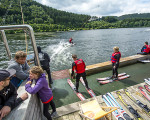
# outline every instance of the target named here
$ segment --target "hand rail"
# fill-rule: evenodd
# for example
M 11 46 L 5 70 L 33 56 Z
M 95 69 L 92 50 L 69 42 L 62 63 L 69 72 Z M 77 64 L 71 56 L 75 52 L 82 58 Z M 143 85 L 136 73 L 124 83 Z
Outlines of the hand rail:
M 4 42 L 5 40 L 4 44 L 5 43 L 6 50 L 9 57 L 11 60 L 11 57 L 9 56 L 11 56 L 9 48 L 6 37 L 6 35 L 2 33 L 5 33 L 4 30 L 21 30 L 28 29 L 29 31 L 30 36 L 33 48 L 37 63 L 38 66 L 40 66 L 40 61 L 39 60 L 37 48 L 35 38 L 33 28 L 29 25 L 25 24 L 23 25 L 14 25 L 4 26 L 0 26 L 0 30 L 2 34 L 2 38 Z

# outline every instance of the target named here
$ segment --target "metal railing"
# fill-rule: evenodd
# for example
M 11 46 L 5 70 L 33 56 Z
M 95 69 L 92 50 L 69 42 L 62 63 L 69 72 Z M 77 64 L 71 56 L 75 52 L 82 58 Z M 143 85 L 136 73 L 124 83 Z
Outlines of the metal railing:
M 8 26 L 0 26 L 0 29 L 3 41 L 7 52 L 8 57 L 9 57 L 10 60 L 11 58 L 11 54 L 7 40 L 5 33 L 4 29 L 5 30 L 24 30 L 28 29 L 29 31 L 29 35 L 31 39 L 32 44 L 35 56 L 37 63 L 38 66 L 40 66 L 40 60 L 39 60 L 37 48 L 33 29 L 30 25 L 10 25 Z

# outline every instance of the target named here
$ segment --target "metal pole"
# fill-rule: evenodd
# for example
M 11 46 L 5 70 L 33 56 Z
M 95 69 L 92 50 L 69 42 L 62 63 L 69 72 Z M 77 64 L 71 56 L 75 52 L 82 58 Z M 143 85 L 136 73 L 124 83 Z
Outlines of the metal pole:
M 7 53 L 8 56 L 11 61 L 11 55 L 10 51 L 7 40 L 5 33 L 5 31 L 3 30 L 1 30 L 2 39 L 3 39 Z
M 37 48 L 34 34 L 33 28 L 30 26 L 29 28 L 31 40 L 32 41 L 32 45 L 33 47 L 36 60 L 38 66 L 40 66 L 40 60 L 39 60 Z

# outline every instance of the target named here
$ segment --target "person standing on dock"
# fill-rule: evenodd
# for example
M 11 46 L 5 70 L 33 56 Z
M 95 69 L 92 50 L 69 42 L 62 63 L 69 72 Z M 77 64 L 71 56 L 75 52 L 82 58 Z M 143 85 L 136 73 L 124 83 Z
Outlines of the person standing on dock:
M 16 71 L 15 77 L 12 78 L 11 81 L 13 85 L 17 88 L 18 88 L 23 81 L 24 80 L 26 80 L 29 76 L 29 72 L 27 72 L 31 69 L 30 68 L 27 62 L 26 61 L 27 54 L 26 53 L 22 51 L 19 51 L 15 53 L 15 61 L 7 67 L 9 68 L 7 69 L 15 69 Z
M 37 50 L 38 50 L 39 58 L 41 65 L 42 69 L 46 71 L 48 75 L 49 83 L 50 86 L 52 87 L 53 82 L 51 77 L 50 64 L 49 65 L 50 61 L 50 58 L 48 54 L 42 51 L 41 52 L 41 47 L 39 46 L 38 45 Z M 36 62 L 35 61 L 35 63 L 36 63 Z
M 119 51 L 119 47 L 115 47 L 113 48 L 114 52 L 111 57 L 112 66 L 113 76 L 112 74 L 112 79 L 113 79 L 117 80 L 118 78 L 118 69 L 121 56 L 121 53 Z
M 70 44 L 73 44 L 72 40 L 74 39 L 70 38 L 69 41 Z
M 77 55 L 72 55 L 72 57 L 74 61 L 72 64 L 72 71 L 71 76 L 73 80 L 74 71 L 76 71 L 77 75 L 76 76 L 76 90 L 74 91 L 79 92 L 78 90 L 79 86 L 80 77 L 83 77 L 83 79 L 85 83 L 87 89 L 89 90 L 90 88 L 88 86 L 88 82 L 87 82 L 85 70 L 86 66 L 83 60 L 81 59 L 77 59 Z
M 144 45 L 141 50 L 141 53 L 137 53 L 137 54 L 146 55 L 150 53 L 150 45 L 149 47 L 148 42 L 145 42 Z

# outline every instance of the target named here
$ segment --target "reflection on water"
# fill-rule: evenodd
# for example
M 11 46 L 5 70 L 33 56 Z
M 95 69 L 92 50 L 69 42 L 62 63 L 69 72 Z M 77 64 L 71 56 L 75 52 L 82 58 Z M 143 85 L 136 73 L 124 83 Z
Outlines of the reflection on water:
M 85 61 L 87 65 L 93 64 L 110 60 L 110 57 L 112 53 L 112 48 L 115 46 L 119 46 L 122 54 L 122 57 L 126 57 L 131 55 L 135 55 L 138 51 L 139 52 L 145 41 L 148 41 L 150 44 L 150 28 L 124 28 L 120 29 L 111 29 L 91 30 L 79 31 L 67 32 L 45 33 L 37 33 L 35 34 L 36 40 L 37 45 L 41 47 L 43 51 L 48 53 L 50 55 L 51 61 L 51 70 L 59 70 L 71 68 L 72 59 L 71 55 L 73 54 L 77 54 L 79 58 L 81 58 Z M 24 34 L 20 34 L 10 35 L 11 34 L 7 35 L 8 41 L 9 46 L 10 44 L 10 50 L 12 51 L 13 55 L 16 51 L 21 50 L 25 51 L 26 47 L 24 38 Z M 7 57 L 3 43 L 4 42 L 0 42 L 0 68 L 6 68 L 8 65 L 9 61 Z M 28 35 L 28 52 L 33 51 L 31 43 L 31 42 Z M 68 42 L 70 37 L 73 37 L 73 42 L 77 44 L 73 46 L 71 46 Z

